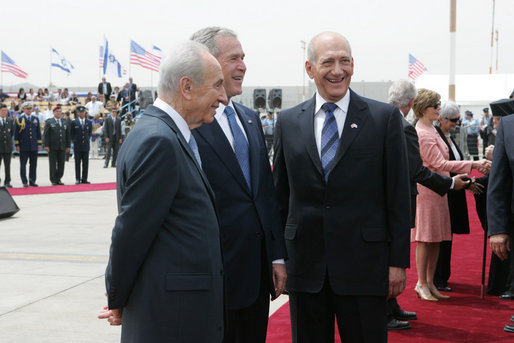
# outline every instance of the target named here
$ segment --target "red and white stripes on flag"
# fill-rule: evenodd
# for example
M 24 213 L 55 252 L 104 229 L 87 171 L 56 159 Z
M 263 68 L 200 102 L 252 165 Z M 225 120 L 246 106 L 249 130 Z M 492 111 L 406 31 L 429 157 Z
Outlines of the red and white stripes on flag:
M 29 75 L 24 71 L 8 56 L 2 51 L 1 54 L 1 72 L 7 72 L 11 73 L 16 76 L 21 78 L 25 78 Z
M 102 69 L 103 69 L 104 55 L 104 46 L 100 46 L 99 51 L 100 55 L 99 53 L 99 68 Z
M 427 70 L 423 63 L 418 60 L 410 54 L 409 55 L 409 75 L 407 76 L 413 80 L 415 80 Z
M 161 57 L 149 52 L 131 39 L 130 52 L 130 64 L 138 65 L 144 68 L 152 70 L 158 72 L 160 64 Z

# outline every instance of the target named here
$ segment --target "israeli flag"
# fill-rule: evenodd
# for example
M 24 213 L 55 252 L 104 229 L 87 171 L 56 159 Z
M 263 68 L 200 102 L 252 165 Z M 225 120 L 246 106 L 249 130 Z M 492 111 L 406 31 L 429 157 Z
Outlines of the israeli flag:
M 62 55 L 54 49 L 52 47 L 51 54 L 51 66 L 59 68 L 64 71 L 69 75 L 71 71 L 75 69 L 73 65 Z
M 107 39 L 105 39 L 104 47 L 103 68 L 103 74 L 117 77 L 122 79 L 122 67 L 120 63 L 116 58 L 113 53 L 108 43 Z

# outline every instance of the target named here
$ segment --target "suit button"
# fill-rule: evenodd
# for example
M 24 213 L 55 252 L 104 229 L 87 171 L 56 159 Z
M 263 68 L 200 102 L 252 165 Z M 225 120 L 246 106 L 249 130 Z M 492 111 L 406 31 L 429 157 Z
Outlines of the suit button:
M 332 207 L 330 205 L 326 205 L 325 207 L 326 209 L 330 209 Z

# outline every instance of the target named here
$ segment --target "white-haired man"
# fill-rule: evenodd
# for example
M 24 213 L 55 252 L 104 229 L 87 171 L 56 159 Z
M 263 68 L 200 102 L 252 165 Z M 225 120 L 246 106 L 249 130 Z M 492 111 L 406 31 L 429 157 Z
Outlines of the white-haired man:
M 144 113 L 120 150 L 117 168 L 117 188 L 119 213 L 114 226 L 106 277 L 109 309 L 100 314 L 99 318 L 106 318 L 113 325 L 122 323 L 122 342 L 221 342 L 223 335 L 223 270 L 219 230 L 214 201 L 214 195 L 202 170 L 197 145 L 190 130 L 213 121 L 215 112 L 220 102 L 226 102 L 222 71 L 219 64 L 203 45 L 189 41 L 175 47 L 161 66 L 158 99 Z

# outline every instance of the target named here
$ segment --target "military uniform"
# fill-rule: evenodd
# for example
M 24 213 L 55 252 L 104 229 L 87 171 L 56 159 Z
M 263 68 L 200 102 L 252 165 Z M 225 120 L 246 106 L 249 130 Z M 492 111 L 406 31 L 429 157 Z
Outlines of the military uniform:
M 5 174 L 4 185 L 10 187 L 11 178 L 10 171 L 10 165 L 13 148 L 13 141 L 14 123 L 13 118 L 7 117 L 5 118 L 0 118 L 0 167 L 3 159 L 4 164 Z
M 22 114 L 17 118 L 15 124 L 14 139 L 15 147 L 19 147 L 20 159 L 20 174 L 22 182 L 25 187 L 28 186 L 28 182 L 31 186 L 36 186 L 36 177 L 38 150 L 42 143 L 41 131 L 40 126 L 40 122 L 37 116 Z M 27 160 L 29 160 L 30 167 L 29 170 L 29 178 L 27 184 L 26 168 Z
M 67 148 L 70 148 L 71 141 L 70 136 L 70 129 L 66 119 L 58 118 L 53 117 L 46 120 L 44 131 L 44 147 L 49 149 L 49 174 L 52 185 L 62 184 L 61 179 L 64 173 L 65 157 L 65 152 Z
M 88 171 L 88 161 L 90 146 L 90 140 L 92 133 L 92 124 L 91 120 L 84 118 L 84 123 L 82 126 L 80 118 L 75 118 L 71 123 L 71 138 L 73 142 L 74 149 L 76 182 L 79 183 L 90 183 L 87 181 Z M 82 165 L 82 176 L 81 173 L 81 163 Z

